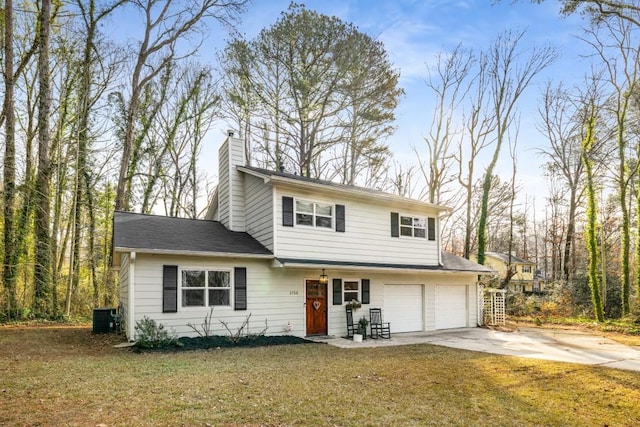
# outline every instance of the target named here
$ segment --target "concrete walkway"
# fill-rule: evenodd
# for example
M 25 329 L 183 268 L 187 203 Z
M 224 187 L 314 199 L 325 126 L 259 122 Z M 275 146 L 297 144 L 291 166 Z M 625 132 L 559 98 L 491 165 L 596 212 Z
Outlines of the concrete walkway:
M 602 366 L 640 372 L 640 348 L 623 345 L 603 337 L 575 330 L 555 329 L 521 328 L 515 332 L 505 332 L 481 328 L 460 329 L 425 333 L 403 333 L 393 334 L 391 339 L 366 340 L 359 344 L 347 339 L 336 337 L 317 338 L 313 341 L 323 342 L 340 348 L 361 348 L 405 345 L 426 343 L 474 351 L 539 359 Z

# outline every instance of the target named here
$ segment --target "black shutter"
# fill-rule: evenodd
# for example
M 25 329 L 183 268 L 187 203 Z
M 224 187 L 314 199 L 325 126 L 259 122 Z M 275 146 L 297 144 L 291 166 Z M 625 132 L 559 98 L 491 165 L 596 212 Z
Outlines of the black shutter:
M 247 275 L 246 268 L 242 267 L 235 267 L 234 270 L 234 310 L 247 310 Z
M 428 240 L 432 241 L 436 240 L 435 222 L 435 218 L 428 218 Z
M 343 205 L 337 205 L 335 206 L 336 214 L 336 221 L 335 228 L 336 232 L 345 232 L 345 206 Z
M 283 222 L 283 226 L 293 227 L 294 223 L 293 206 L 293 197 L 288 197 L 282 196 L 282 208 Z
M 342 279 L 333 279 L 333 305 L 342 305 Z
M 361 279 L 362 293 L 362 299 L 361 303 L 364 304 L 369 304 L 370 302 L 370 280 L 368 279 Z
M 178 279 L 177 275 L 178 267 L 174 266 L 164 265 L 163 268 L 163 313 L 173 313 L 177 312 L 177 279 Z
M 395 212 L 391 212 L 391 237 L 399 237 L 399 214 Z

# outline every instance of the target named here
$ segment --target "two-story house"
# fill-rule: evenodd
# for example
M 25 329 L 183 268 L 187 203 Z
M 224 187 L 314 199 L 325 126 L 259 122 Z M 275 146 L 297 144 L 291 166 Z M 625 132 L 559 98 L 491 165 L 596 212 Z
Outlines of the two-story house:
M 497 276 L 500 281 L 506 278 L 508 269 L 512 269 L 512 275 L 509 282 L 509 289 L 514 292 L 534 292 L 540 288 L 534 288 L 535 280 L 534 282 L 535 263 L 516 256 L 497 252 L 485 252 L 485 265 L 497 272 Z
M 194 335 L 188 324 L 200 325 L 212 306 L 215 328 L 220 319 L 237 328 L 251 312 L 251 324 L 262 329 L 266 318 L 269 335 L 346 335 L 345 305 L 354 299 L 363 304 L 354 317 L 368 316 L 369 307 L 382 308 L 385 321 L 390 321 L 392 333 L 477 326 L 477 275 L 490 272 L 488 267 L 442 252 L 439 232 L 441 216 L 448 214 L 448 208 L 383 192 L 246 166 L 243 141 L 230 134 L 219 150 L 219 183 L 204 221 L 120 212 L 114 214 L 114 266 L 119 269 L 120 293 L 128 338 L 134 339 L 136 322 L 146 316 L 174 330 L 179 336 Z

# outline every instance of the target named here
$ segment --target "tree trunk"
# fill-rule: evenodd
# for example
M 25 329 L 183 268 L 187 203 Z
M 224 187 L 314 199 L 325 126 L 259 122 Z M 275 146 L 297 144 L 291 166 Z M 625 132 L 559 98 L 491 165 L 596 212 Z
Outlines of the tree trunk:
M 45 316 L 53 314 L 52 309 L 51 251 L 50 220 L 50 178 L 51 172 L 49 152 L 50 138 L 49 129 L 50 101 L 49 46 L 51 4 L 50 0 L 42 0 L 38 17 L 39 33 L 38 80 L 39 84 L 38 103 L 38 170 L 36 182 L 36 201 L 35 243 L 34 284 L 34 310 L 38 315 Z
M 17 315 L 16 267 L 15 254 L 17 250 L 14 237 L 15 233 L 14 226 L 16 196 L 15 187 L 15 114 L 14 91 L 14 77 L 13 62 L 14 58 L 13 47 L 13 7 L 12 0 L 5 0 L 4 15 L 4 82 L 5 96 L 3 108 L 5 115 L 5 145 L 3 178 L 4 190 L 4 226 L 3 283 L 5 289 L 6 313 L 10 319 Z
M 583 160 L 585 167 L 587 182 L 587 217 L 586 234 L 589 264 L 588 272 L 592 303 L 593 305 L 595 319 L 600 322 L 604 322 L 604 311 L 603 311 L 599 278 L 598 273 L 598 257 L 597 234 L 597 215 L 596 192 L 593 173 L 593 162 L 589 157 L 592 152 L 595 136 L 595 118 L 592 114 L 587 120 L 586 128 L 586 133 L 584 141 Z

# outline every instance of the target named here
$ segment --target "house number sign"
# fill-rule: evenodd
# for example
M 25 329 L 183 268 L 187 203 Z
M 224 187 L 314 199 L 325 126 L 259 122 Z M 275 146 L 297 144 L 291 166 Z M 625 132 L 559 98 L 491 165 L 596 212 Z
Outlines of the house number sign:
M 314 309 L 318 310 L 319 309 L 321 305 L 320 301 L 314 301 L 313 304 Z

